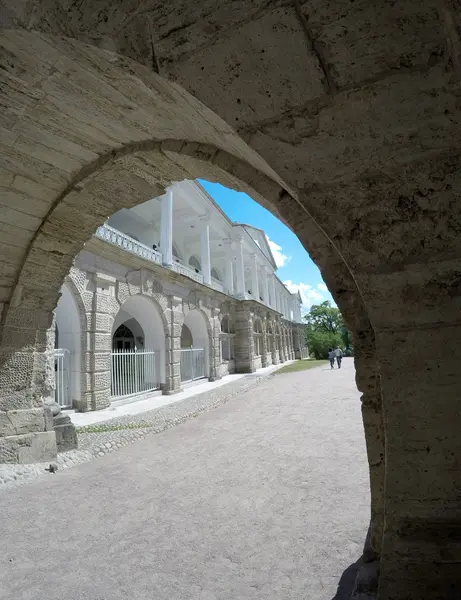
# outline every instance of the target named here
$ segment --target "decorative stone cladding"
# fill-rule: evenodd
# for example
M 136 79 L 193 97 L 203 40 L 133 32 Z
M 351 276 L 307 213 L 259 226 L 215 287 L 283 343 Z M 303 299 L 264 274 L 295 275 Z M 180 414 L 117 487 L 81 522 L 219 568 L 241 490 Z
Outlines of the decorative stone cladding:
M 81 328 L 80 345 L 81 352 L 80 395 L 72 400 L 74 408 L 80 411 L 101 410 L 111 404 L 111 362 L 112 340 L 115 319 L 129 298 L 146 298 L 150 300 L 150 308 L 161 320 L 164 337 L 164 377 L 161 386 L 162 394 L 172 394 L 181 390 L 181 332 L 188 313 L 198 311 L 203 318 L 207 338 L 206 377 L 213 382 L 229 372 L 251 373 L 259 368 L 307 355 L 307 351 L 301 325 L 287 321 L 277 312 L 255 301 L 235 299 L 167 269 L 156 269 L 154 273 L 143 263 L 137 271 L 123 264 L 124 253 L 114 249 L 114 261 L 106 258 L 102 261 L 97 255 L 84 251 L 78 257 L 66 280 L 78 307 Z M 223 361 L 221 349 L 221 322 L 226 316 L 236 333 L 232 334 L 234 361 Z M 257 319 L 261 324 L 260 343 L 260 355 L 256 357 L 254 324 Z

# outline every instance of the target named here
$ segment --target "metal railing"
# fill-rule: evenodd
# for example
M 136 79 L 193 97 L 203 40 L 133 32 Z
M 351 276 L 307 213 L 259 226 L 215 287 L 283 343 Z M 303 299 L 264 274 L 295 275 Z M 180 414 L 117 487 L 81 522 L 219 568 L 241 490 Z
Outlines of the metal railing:
M 97 237 L 103 240 L 119 247 L 146 260 L 162 265 L 162 254 L 154 250 L 148 246 L 113 228 L 106 224 L 97 228 L 96 235 Z
M 114 397 L 121 397 L 155 390 L 161 387 L 157 375 L 158 370 L 157 365 L 157 360 L 159 357 L 159 353 L 152 350 L 131 350 L 127 351 L 123 350 L 115 350 L 111 352 L 111 395 Z
M 184 382 L 191 381 L 205 377 L 206 362 L 205 349 L 201 348 L 192 348 L 190 349 L 181 349 L 180 367 L 181 375 L 181 381 Z
M 70 352 L 68 349 L 54 349 L 54 356 L 55 382 L 55 401 L 63 408 L 71 407 L 72 403 L 70 384 L 71 375 Z

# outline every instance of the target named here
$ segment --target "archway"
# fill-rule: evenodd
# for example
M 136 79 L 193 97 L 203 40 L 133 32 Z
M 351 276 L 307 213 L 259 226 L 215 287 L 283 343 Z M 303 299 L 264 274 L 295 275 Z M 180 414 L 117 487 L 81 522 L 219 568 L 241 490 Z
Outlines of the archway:
M 81 370 L 82 338 L 80 310 L 76 300 L 68 284 L 64 283 L 61 289 L 61 294 L 55 310 L 55 320 L 56 328 L 54 365 L 56 378 L 56 400 L 60 406 L 67 408 L 75 405 L 80 401 L 81 381 Z
M 47 140 L 46 152 L 37 151 L 37 142 L 23 144 L 20 156 L 13 152 L 14 175 L 24 186 L 14 194 L 23 200 L 24 189 L 33 189 L 37 195 L 27 196 L 28 208 L 36 205 L 42 218 L 30 219 L 26 234 L 16 237 L 18 251 L 9 258 L 8 272 L 2 297 L 6 298 L 1 321 L 2 342 L 0 391 L 8 409 L 12 390 L 16 401 L 19 396 L 23 410 L 32 410 L 47 393 L 45 378 L 35 376 L 41 367 L 34 355 L 44 351 L 44 340 L 60 285 L 76 254 L 107 215 L 160 194 L 172 180 L 202 176 L 245 191 L 290 223 L 310 249 L 339 304 L 354 304 L 343 292 L 355 297 L 355 312 L 360 308 L 360 328 L 370 329 L 367 315 L 348 267 L 329 239 L 298 200 L 303 194 L 286 182 L 224 122 L 186 93 L 139 65 L 97 49 L 82 44 L 31 32 L 11 32 L 4 33 L 4 44 L 13 58 L 10 65 L 15 82 L 34 93 L 35 65 L 30 50 L 36 42 L 47 59 L 39 65 L 41 81 L 46 81 L 49 97 L 67 99 L 60 107 L 45 101 L 46 109 L 35 114 L 32 139 Z M 26 111 L 11 110 L 12 130 L 28 124 L 20 122 Z M 69 65 L 80 84 L 72 91 L 64 83 Z M 19 387 L 12 374 L 19 368 L 24 369 L 24 378 Z M 367 358 L 373 353 L 375 339 L 370 336 Z M 116 95 L 112 84 L 118 82 Z M 17 93 L 10 94 L 15 103 Z M 141 127 L 139 114 L 143 115 Z
M 165 382 L 166 338 L 164 323 L 159 306 L 152 298 L 138 294 L 130 297 L 123 303 L 114 320 L 112 328 L 111 392 L 113 397 L 119 397 L 152 391 L 160 388 Z
M 220 335 L 221 357 L 221 361 L 225 372 L 231 373 L 235 370 L 234 353 L 234 347 L 235 327 L 232 319 L 229 314 L 222 317 L 220 327 L 221 331 Z
M 210 348 L 210 334 L 205 315 L 199 309 L 192 309 L 186 315 L 182 326 L 181 339 L 181 381 L 186 382 L 191 381 L 209 376 L 209 368 L 210 360 L 209 356 Z

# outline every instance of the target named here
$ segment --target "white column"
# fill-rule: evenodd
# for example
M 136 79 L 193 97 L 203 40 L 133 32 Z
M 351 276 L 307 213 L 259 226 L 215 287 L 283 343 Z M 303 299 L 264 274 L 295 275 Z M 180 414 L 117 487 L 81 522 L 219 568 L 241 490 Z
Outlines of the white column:
M 252 257 L 251 269 L 252 279 L 252 293 L 255 300 L 259 301 L 260 295 L 259 287 L 258 270 L 258 265 L 257 258 L 256 254 L 253 254 Z
M 173 255 L 172 251 L 173 241 L 173 190 L 168 190 L 166 194 L 162 197 L 161 204 L 161 224 L 160 247 L 163 257 L 163 265 L 170 266 L 173 262 Z
M 244 267 L 243 244 L 243 239 L 239 236 L 236 241 L 236 264 L 237 286 L 237 294 L 244 297 L 245 295 L 245 276 Z
M 225 254 L 224 277 L 225 283 L 228 295 L 233 295 L 234 291 L 233 268 L 232 242 L 233 241 L 229 239 L 224 239 L 225 249 Z
M 276 309 L 276 302 L 275 281 L 275 277 L 273 274 L 271 277 L 271 307 L 275 309 Z
M 263 279 L 263 292 L 264 302 L 267 306 L 271 305 L 269 303 L 269 283 L 268 279 L 270 274 L 268 268 L 264 266 Z
M 209 228 L 210 228 L 208 215 L 200 218 L 201 224 L 201 271 L 202 269 L 203 280 L 206 285 L 211 285 L 211 264 L 210 249 Z

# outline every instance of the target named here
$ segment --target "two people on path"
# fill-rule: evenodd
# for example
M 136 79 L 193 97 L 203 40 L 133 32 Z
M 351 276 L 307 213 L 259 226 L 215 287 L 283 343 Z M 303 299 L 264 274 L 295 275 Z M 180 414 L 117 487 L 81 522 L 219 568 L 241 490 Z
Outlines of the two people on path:
M 338 367 L 339 368 L 341 368 L 341 364 L 343 356 L 343 352 L 339 346 L 335 349 L 329 348 L 328 355 L 331 369 L 335 368 L 334 367 L 335 359 L 336 359 Z

